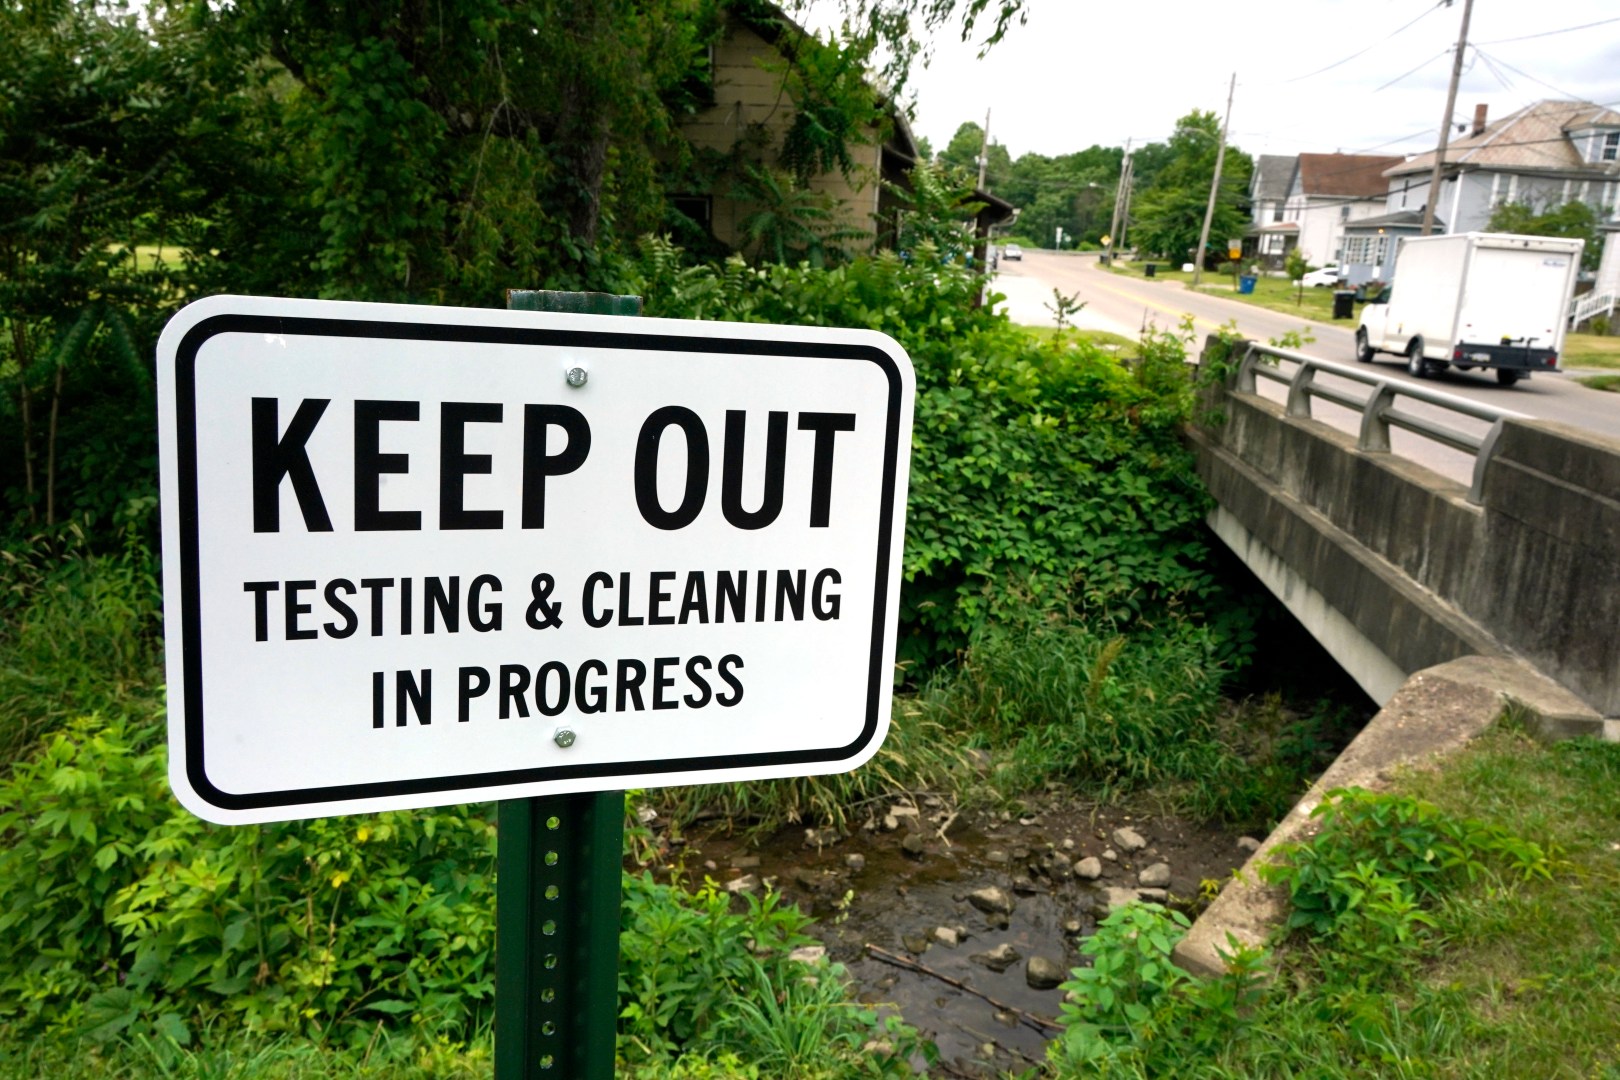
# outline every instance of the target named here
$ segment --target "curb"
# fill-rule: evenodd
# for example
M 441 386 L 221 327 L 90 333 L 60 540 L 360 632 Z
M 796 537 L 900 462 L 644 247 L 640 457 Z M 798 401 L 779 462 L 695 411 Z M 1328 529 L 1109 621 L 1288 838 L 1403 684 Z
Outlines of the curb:
M 1383 791 L 1400 769 L 1423 765 L 1461 748 L 1490 727 L 1510 708 L 1522 709 L 1528 728 L 1538 737 L 1551 740 L 1587 735 L 1620 742 L 1620 720 L 1604 719 L 1567 690 L 1521 660 L 1470 655 L 1414 673 L 1291 810 L 1196 921 L 1174 950 L 1173 960 L 1188 972 L 1208 976 L 1223 974 L 1233 945 L 1259 948 L 1271 940 L 1287 916 L 1287 899 L 1283 888 L 1261 883 L 1258 872 L 1279 845 L 1308 838 L 1317 828 L 1312 813 L 1330 790 L 1352 786 Z

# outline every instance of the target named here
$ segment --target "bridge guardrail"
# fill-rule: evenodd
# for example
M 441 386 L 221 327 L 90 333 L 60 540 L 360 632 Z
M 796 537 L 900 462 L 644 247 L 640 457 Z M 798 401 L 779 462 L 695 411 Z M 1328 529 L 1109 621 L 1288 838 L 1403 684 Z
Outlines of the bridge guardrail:
M 1312 418 L 1311 400 L 1318 397 L 1359 413 L 1362 419 L 1357 445 L 1364 452 L 1390 452 L 1390 427 L 1396 427 L 1474 456 L 1474 469 L 1468 500 L 1476 505 L 1481 503 L 1485 471 L 1506 419 L 1530 419 L 1526 414 L 1478 403 L 1461 397 L 1400 380 L 1391 380 L 1378 372 L 1313 357 L 1299 352 L 1250 342 L 1237 368 L 1234 390 L 1245 393 L 1257 393 L 1257 379 L 1263 378 L 1288 387 L 1285 411 L 1289 417 Z M 1490 423 L 1488 431 L 1482 436 L 1410 412 L 1398 407 L 1403 397 Z M 1372 388 L 1366 396 L 1314 381 L 1318 373 L 1328 373 Z M 1295 364 L 1291 373 L 1264 362 L 1267 356 Z

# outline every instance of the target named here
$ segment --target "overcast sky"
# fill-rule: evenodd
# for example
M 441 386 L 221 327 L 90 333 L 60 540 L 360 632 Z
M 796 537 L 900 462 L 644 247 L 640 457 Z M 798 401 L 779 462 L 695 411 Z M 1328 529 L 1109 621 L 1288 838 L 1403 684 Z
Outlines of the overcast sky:
M 965 120 L 982 124 L 989 107 L 991 135 L 1016 157 L 1030 151 L 1053 155 L 1089 147 L 1166 139 L 1180 116 L 1195 108 L 1223 112 L 1229 77 L 1238 75 L 1231 119 L 1232 142 L 1250 153 L 1348 152 L 1415 153 L 1434 147 L 1461 18 L 1462 0 L 1450 5 L 1417 0 L 1028 0 L 1029 19 L 979 61 L 976 47 L 947 38 L 936 42 L 933 63 L 914 78 L 915 132 L 940 150 Z M 1453 118 L 1463 124 L 1483 102 L 1494 119 L 1546 98 L 1577 98 L 1620 108 L 1620 3 L 1615 0 L 1474 0 L 1467 56 Z M 1567 33 L 1547 32 L 1600 23 Z

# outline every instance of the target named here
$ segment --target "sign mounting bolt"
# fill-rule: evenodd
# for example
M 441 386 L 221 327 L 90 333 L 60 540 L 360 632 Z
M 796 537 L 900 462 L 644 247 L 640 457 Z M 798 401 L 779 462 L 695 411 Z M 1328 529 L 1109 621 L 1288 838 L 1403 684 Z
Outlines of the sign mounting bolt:
M 576 737 L 575 732 L 569 728 L 558 728 L 555 732 L 553 738 L 557 746 L 566 749 L 574 744 Z
M 569 368 L 566 374 L 566 380 L 569 386 L 576 388 L 584 386 L 588 379 L 588 373 L 585 368 L 578 366 Z

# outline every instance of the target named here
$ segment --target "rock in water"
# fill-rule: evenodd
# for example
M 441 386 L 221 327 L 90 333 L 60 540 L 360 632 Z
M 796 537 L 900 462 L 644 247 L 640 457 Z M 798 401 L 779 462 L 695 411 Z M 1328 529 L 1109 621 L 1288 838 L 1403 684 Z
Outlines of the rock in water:
M 977 909 L 988 914 L 1010 915 L 1016 906 L 1016 899 L 1004 889 L 991 885 L 968 894 L 967 899 Z
M 1031 956 L 1026 964 L 1026 981 L 1030 987 L 1039 990 L 1055 988 L 1067 979 L 1067 974 L 1060 964 L 1048 958 L 1040 956 Z
M 1004 971 L 1022 958 L 1018 951 L 1009 943 L 1005 942 L 986 952 L 971 954 L 969 959 L 999 973 Z

